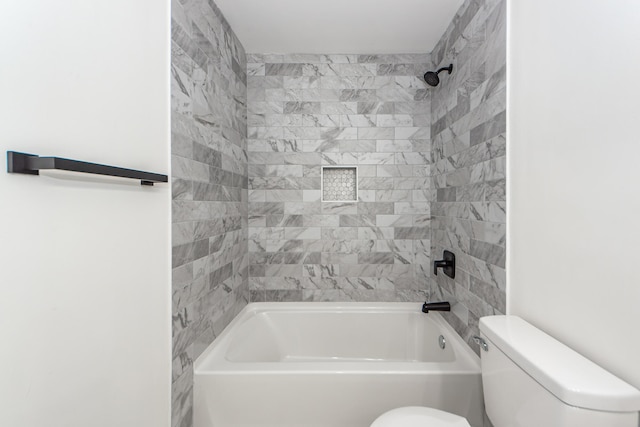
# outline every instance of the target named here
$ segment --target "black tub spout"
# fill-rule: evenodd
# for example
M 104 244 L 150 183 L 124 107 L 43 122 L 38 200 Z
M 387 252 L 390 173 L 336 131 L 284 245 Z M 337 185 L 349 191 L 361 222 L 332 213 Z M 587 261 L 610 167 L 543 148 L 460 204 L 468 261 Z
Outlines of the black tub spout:
M 430 311 L 451 311 L 451 307 L 449 302 L 445 301 L 441 302 L 425 302 L 422 307 L 422 312 L 427 313 Z

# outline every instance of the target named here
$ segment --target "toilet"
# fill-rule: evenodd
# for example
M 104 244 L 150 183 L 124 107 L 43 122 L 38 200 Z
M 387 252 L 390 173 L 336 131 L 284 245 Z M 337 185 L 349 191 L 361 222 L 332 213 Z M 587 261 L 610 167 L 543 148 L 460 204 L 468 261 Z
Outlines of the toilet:
M 494 427 L 639 427 L 640 391 L 626 383 L 517 316 L 488 316 L 480 319 L 480 332 L 482 379 L 486 412 Z M 377 418 L 370 427 L 471 427 L 466 418 L 428 407 L 404 407 L 388 411 Z

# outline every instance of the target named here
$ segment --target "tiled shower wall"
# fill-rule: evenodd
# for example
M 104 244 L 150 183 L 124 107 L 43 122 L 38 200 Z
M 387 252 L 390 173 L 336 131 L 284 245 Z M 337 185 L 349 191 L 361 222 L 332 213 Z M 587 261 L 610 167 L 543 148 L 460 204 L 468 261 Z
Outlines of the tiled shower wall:
M 248 59 L 249 242 L 251 301 L 258 301 L 423 301 L 429 289 L 430 242 L 430 91 L 420 76 L 432 66 L 429 55 L 250 55 Z M 321 166 L 358 166 L 358 202 L 321 202 Z
M 505 312 L 506 193 L 505 188 L 506 110 L 506 6 L 504 0 L 466 0 L 432 54 L 433 61 L 441 67 L 454 63 L 453 75 L 441 74 L 441 84 L 432 93 L 432 185 L 434 190 L 432 208 L 432 258 L 439 259 L 446 248 L 456 254 L 457 268 L 455 280 L 440 274 L 434 277 L 434 299 L 448 299 L 456 302 L 446 318 L 475 351 L 479 350 L 470 338 L 478 333 L 478 317 Z
M 243 48 L 213 2 L 209 0 L 174 0 L 172 6 L 172 173 L 173 213 L 172 236 L 173 258 L 173 348 L 172 426 L 192 427 L 192 363 L 215 337 L 249 300 L 248 282 L 246 112 L 246 58 Z

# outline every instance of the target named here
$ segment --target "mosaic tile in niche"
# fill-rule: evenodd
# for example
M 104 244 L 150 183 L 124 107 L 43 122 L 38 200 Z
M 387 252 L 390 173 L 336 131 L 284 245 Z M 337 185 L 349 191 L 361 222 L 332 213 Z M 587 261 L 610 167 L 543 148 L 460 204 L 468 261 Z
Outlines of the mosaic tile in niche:
M 323 167 L 323 201 L 357 201 L 357 175 L 355 167 Z

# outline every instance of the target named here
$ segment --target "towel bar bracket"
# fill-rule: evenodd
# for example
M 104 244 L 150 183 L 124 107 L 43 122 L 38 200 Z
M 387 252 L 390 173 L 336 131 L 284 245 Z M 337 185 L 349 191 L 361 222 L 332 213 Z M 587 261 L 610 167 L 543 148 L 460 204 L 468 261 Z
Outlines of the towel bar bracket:
M 30 158 L 34 157 L 34 155 L 9 151 L 7 153 L 7 173 L 15 173 L 26 174 L 39 175 L 39 170 L 31 169 L 29 165 L 27 164 Z

